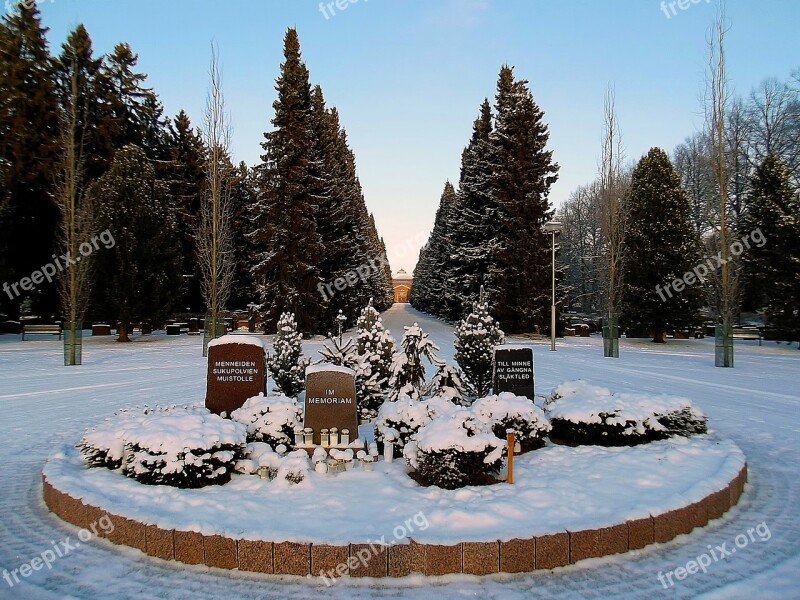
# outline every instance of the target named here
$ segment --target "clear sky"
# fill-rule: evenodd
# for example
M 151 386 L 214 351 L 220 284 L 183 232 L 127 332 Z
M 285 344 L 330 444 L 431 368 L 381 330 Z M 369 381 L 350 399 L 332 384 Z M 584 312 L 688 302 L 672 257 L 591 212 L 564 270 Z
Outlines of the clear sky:
M 493 97 L 498 70 L 504 62 L 515 66 L 518 77 L 526 78 L 551 130 L 550 145 L 562 170 L 550 198 L 558 206 L 576 186 L 591 181 L 596 174 L 604 94 L 608 81 L 616 86 L 617 108 L 628 160 L 636 160 L 654 145 L 670 150 L 700 126 L 707 50 L 706 33 L 715 15 L 715 0 L 678 1 L 642 0 L 343 0 L 322 12 L 319 0 L 41 0 L 40 5 L 54 54 L 70 29 L 82 22 L 88 28 L 98 53 L 110 51 L 118 40 L 130 43 L 170 116 L 184 108 L 198 126 L 206 94 L 211 40 L 219 45 L 224 73 L 224 89 L 234 128 L 234 157 L 250 164 L 258 163 L 263 132 L 270 127 L 275 80 L 282 60 L 282 38 L 287 27 L 298 27 L 304 57 L 314 82 L 323 86 L 329 104 L 337 106 L 354 150 L 368 207 L 375 215 L 380 234 L 385 238 L 393 268 L 413 269 L 420 243 L 428 235 L 445 180 L 458 181 L 461 154 L 484 96 Z M 766 76 L 785 78 L 800 65 L 800 0 L 729 0 L 728 69 L 734 90 L 745 95 Z

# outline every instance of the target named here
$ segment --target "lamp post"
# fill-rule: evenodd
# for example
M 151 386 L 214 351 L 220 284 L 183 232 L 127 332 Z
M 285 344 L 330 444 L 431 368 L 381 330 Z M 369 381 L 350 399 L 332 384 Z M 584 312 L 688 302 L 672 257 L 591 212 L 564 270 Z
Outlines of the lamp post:
M 544 231 L 552 235 L 552 287 L 551 320 L 551 351 L 556 351 L 556 317 L 555 294 L 556 279 L 555 278 L 555 240 L 556 234 L 560 232 L 562 228 L 562 223 L 555 221 L 549 221 L 544 226 Z

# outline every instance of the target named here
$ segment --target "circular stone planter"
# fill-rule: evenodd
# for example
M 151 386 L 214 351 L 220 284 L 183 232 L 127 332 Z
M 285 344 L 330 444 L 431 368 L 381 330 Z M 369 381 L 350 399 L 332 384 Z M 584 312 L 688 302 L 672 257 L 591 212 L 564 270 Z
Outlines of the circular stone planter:
M 515 484 L 452 491 L 416 487 L 403 472 L 402 464 L 378 465 L 375 473 L 351 472 L 332 478 L 309 473 L 309 481 L 294 487 L 242 475 L 225 486 L 188 490 L 143 485 L 106 469 L 85 469 L 74 449 L 67 448 L 50 458 L 43 472 L 43 497 L 50 510 L 66 522 L 160 559 L 269 574 L 308 576 L 398 577 L 419 573 L 426 575 L 516 573 L 561 567 L 585 559 L 627 552 L 670 540 L 718 518 L 738 502 L 747 479 L 747 467 L 741 451 L 732 442 L 704 439 L 667 441 L 626 449 L 549 447 L 515 459 Z M 395 503 L 393 487 L 384 485 L 394 477 L 398 494 L 407 498 L 416 494 L 422 503 L 427 497 L 431 530 L 413 532 L 401 541 L 386 536 L 383 544 L 375 542 L 381 535 L 366 536 L 358 521 L 341 525 L 352 528 L 352 536 L 333 530 L 323 537 L 290 531 L 293 517 L 292 506 L 278 514 L 270 504 L 270 495 L 301 498 L 311 493 L 310 505 L 298 505 L 297 511 L 318 507 L 306 517 L 308 532 L 313 532 L 315 519 L 322 519 L 337 503 L 317 493 L 355 487 L 358 493 L 369 493 L 366 483 Z M 509 508 L 509 503 L 522 498 L 528 511 L 544 514 L 565 502 L 554 489 L 551 509 L 537 505 L 537 498 L 548 498 L 553 481 L 547 481 L 547 472 L 560 472 L 576 472 L 565 489 L 576 489 L 573 512 L 547 518 L 549 527 L 525 522 L 517 507 Z M 496 513 L 511 515 L 505 521 L 465 530 L 448 529 L 434 507 L 442 494 L 453 504 L 450 521 L 469 524 L 468 513 L 458 502 L 488 502 Z M 625 481 L 618 494 L 632 493 L 638 501 L 587 519 L 579 503 L 607 486 Z M 667 483 L 672 487 L 650 496 L 636 489 L 648 490 L 666 478 L 644 478 L 650 460 L 671 464 Z M 581 460 L 601 471 L 618 464 L 622 474 L 613 482 L 580 473 Z M 265 504 L 260 520 L 248 524 L 246 516 L 254 510 L 248 500 Z M 228 506 L 224 488 L 230 486 L 235 497 L 243 497 L 241 506 Z M 96 526 L 106 515 L 114 528 Z M 221 512 L 219 520 L 210 515 L 209 506 Z M 417 506 L 413 497 L 402 506 Z M 224 511 L 241 519 L 226 519 Z M 239 530 L 232 534 L 233 523 L 238 523 Z M 587 511 L 597 513 L 596 507 L 589 505 Z M 522 527 L 509 528 L 522 519 Z M 357 513 L 351 505 L 345 514 Z M 498 534 L 490 539 L 492 525 Z M 701 465 L 689 471 L 692 462 Z M 404 523 L 398 515 L 393 523 Z

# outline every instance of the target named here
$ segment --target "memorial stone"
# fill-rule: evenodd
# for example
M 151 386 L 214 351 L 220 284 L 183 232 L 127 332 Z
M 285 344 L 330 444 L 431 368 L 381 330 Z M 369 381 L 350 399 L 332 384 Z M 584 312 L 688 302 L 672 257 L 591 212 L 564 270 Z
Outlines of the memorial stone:
M 247 399 L 266 392 L 267 373 L 266 366 L 266 352 L 261 340 L 255 337 L 238 335 L 234 336 L 228 335 L 209 342 L 208 348 L 207 392 L 205 406 L 214 413 L 230 416 L 231 412 L 241 407 Z
M 499 346 L 495 348 L 493 385 L 494 393 L 510 392 L 534 400 L 534 361 L 532 348 L 519 346 Z
M 347 429 L 351 432 L 358 431 L 357 407 L 355 387 L 355 372 L 348 368 L 332 365 L 325 364 L 312 366 L 306 369 L 306 391 L 304 427 L 313 429 L 313 445 L 321 445 L 321 430 L 336 428 L 340 431 Z

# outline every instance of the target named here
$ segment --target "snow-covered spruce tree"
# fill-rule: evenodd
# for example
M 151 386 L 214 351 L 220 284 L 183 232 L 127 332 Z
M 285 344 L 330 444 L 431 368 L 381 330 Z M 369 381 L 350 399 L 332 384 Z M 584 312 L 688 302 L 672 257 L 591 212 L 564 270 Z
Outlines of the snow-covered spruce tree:
M 449 231 L 450 243 L 450 253 L 445 292 L 446 305 L 445 318 L 455 322 L 464 317 L 478 298 L 491 257 L 491 241 L 496 235 L 497 223 L 495 205 L 491 191 L 492 154 L 491 150 L 492 112 L 488 100 L 484 100 L 478 117 L 473 126 L 473 134 L 469 144 L 462 154 L 461 173 Z
M 252 227 L 251 238 L 258 251 L 253 258 L 251 270 L 262 306 L 266 330 L 276 325 L 282 313 L 289 311 L 297 315 L 299 330 L 304 333 L 316 332 L 323 307 L 318 288 L 320 280 L 320 265 L 324 250 L 315 219 L 319 201 L 312 193 L 312 175 L 313 139 L 311 125 L 311 93 L 308 70 L 301 58 L 299 40 L 296 29 L 288 29 L 284 43 L 285 60 L 276 83 L 277 99 L 274 103 L 273 130 L 264 134 L 262 163 L 256 167 L 258 174 L 258 196 L 251 208 Z
M 552 151 L 546 149 L 549 138 L 549 130 L 543 119 L 544 113 L 534 100 L 527 81 L 515 79 L 512 67 L 502 66 L 498 80 L 495 110 L 495 126 L 490 135 L 492 150 L 491 188 L 497 226 L 497 237 L 492 244 L 492 254 L 484 284 L 495 316 L 509 332 L 531 331 L 547 326 L 551 300 L 550 276 L 551 258 L 550 237 L 542 231 L 544 225 L 553 215 L 549 200 L 550 187 L 556 182 L 559 167 L 553 160 Z
M 418 324 L 414 322 L 414 326 L 404 327 L 405 332 L 401 341 L 401 349 L 394 355 L 390 383 L 391 390 L 389 394 L 389 401 L 395 401 L 404 395 L 408 395 L 411 399 L 419 399 L 425 383 L 426 374 L 423 359 L 427 360 L 432 364 L 438 366 L 442 363 L 436 353 L 440 348 L 428 338 L 428 334 L 421 329 Z
M 626 258 L 625 267 L 622 310 L 625 328 L 653 334 L 653 342 L 664 343 L 667 329 L 688 327 L 697 324 L 703 297 L 701 285 L 688 286 L 680 290 L 665 286 L 681 278 L 700 262 L 701 254 L 691 214 L 691 208 L 686 192 L 682 189 L 679 177 L 666 153 L 659 148 L 653 148 L 638 163 L 633 173 L 631 187 L 626 199 L 627 225 L 622 247 Z
M 494 347 L 504 343 L 504 334 L 499 325 L 490 315 L 483 288 L 481 288 L 479 300 L 473 306 L 473 312 L 464 319 L 457 327 L 455 333 L 455 359 L 463 371 L 470 394 L 473 399 L 486 396 L 491 388 L 492 384 L 492 376 Z
M 294 397 L 304 390 L 305 384 L 305 370 L 310 361 L 302 356 L 302 336 L 298 331 L 294 315 L 290 313 L 283 313 L 278 322 L 276 336 L 273 343 L 274 353 L 268 357 L 268 368 L 278 390 L 289 397 Z
M 414 278 L 415 286 L 421 281 L 421 293 L 414 294 L 414 286 L 412 286 L 412 295 L 410 299 L 414 308 L 438 316 L 445 316 L 445 296 L 446 272 L 450 257 L 449 233 L 452 208 L 455 204 L 456 194 L 451 182 L 447 181 L 442 194 L 433 229 L 424 250 L 424 254 L 414 271 Z

